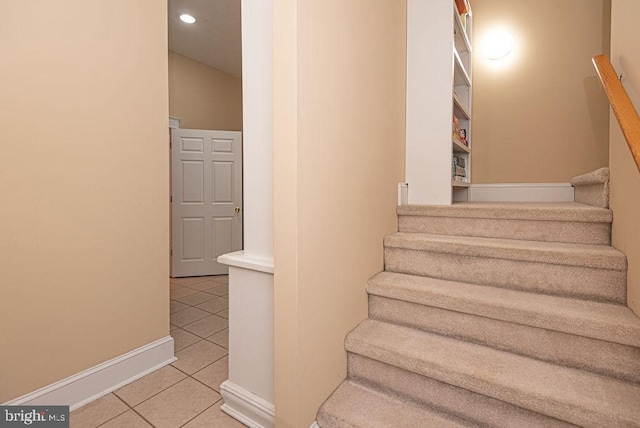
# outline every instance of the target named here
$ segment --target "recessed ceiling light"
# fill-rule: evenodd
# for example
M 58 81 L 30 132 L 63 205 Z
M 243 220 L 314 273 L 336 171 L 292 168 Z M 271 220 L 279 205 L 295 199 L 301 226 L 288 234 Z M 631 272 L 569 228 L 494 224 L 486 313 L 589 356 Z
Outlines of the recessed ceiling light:
M 183 14 L 179 16 L 180 20 L 188 24 L 192 24 L 196 22 L 196 19 L 192 16 L 188 14 Z

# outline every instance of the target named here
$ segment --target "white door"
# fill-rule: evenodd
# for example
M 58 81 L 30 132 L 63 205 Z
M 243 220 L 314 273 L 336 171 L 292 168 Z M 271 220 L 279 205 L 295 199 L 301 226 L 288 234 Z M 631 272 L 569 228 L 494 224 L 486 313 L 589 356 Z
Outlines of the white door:
M 172 273 L 174 277 L 228 274 L 228 267 L 217 262 L 216 258 L 220 255 L 242 249 L 242 187 L 241 132 L 182 129 L 171 129 L 172 157 Z

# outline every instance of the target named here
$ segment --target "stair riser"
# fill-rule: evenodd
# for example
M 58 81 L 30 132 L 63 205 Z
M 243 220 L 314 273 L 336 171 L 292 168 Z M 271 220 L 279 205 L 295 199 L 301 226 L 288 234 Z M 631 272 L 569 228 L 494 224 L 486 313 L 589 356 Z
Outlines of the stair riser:
M 611 225 L 607 223 L 583 223 L 573 222 L 494 219 L 443 217 L 418 216 L 399 216 L 399 232 L 412 232 L 465 236 L 528 240 L 534 241 L 557 242 L 600 245 L 611 245 Z
M 411 327 L 438 334 L 464 340 L 569 367 L 577 368 L 628 381 L 640 383 L 640 349 L 575 335 L 477 316 L 378 296 L 369 295 L 369 318 Z
M 391 247 L 385 247 L 385 271 L 410 274 L 512 289 L 586 299 L 621 304 L 626 303 L 626 271 L 562 265 L 451 254 Z
M 411 400 L 421 404 L 486 427 L 504 427 L 507 421 L 509 426 L 526 428 L 531 427 L 574 427 L 574 425 L 552 418 L 479 394 L 426 377 L 406 370 L 349 352 L 348 357 L 348 377 L 352 380 L 359 382 L 388 394 Z
M 597 183 L 585 185 L 578 185 L 574 187 L 574 197 L 576 202 L 603 208 L 608 208 L 609 204 L 609 182 L 605 183 Z
M 591 373 L 559 366 L 478 345 L 373 320 L 367 320 L 346 337 L 345 346 L 347 352 L 359 355 L 498 400 L 535 412 L 585 427 L 633 426 L 637 423 L 640 410 L 630 404 L 640 398 L 640 389 L 634 384 L 611 379 Z M 615 403 L 608 404 L 595 396 L 599 394 L 619 394 Z M 496 360 L 489 360 L 488 348 L 495 353 Z M 552 385 L 551 389 L 544 389 L 541 385 Z M 454 358 L 457 353 L 461 358 Z
M 442 428 L 470 428 L 470 424 L 466 421 L 433 409 L 418 405 L 414 402 L 406 400 L 401 400 L 397 397 L 386 394 L 365 384 L 348 379 L 335 390 L 330 398 L 322 405 L 317 414 L 317 422 L 323 428 L 384 428 L 388 427 L 411 428 L 437 427 Z

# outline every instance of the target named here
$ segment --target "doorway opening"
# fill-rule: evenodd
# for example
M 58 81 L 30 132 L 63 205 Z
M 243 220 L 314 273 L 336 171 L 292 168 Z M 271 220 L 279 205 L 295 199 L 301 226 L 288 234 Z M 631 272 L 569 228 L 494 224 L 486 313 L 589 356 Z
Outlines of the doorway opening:
M 179 129 L 171 128 L 171 277 L 219 275 L 228 273 L 228 267 L 217 262 L 216 258 L 220 255 L 242 249 L 242 78 L 241 16 L 240 3 L 236 0 L 192 1 L 168 0 L 169 114 L 179 122 Z

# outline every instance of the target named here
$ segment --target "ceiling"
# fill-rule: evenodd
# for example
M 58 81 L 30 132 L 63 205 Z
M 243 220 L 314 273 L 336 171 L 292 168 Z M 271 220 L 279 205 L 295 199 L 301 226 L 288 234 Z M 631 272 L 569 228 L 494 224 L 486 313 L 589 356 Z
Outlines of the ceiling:
M 241 17 L 240 0 L 168 0 L 169 49 L 175 52 L 220 70 L 241 79 Z M 185 24 L 178 17 L 184 13 L 190 14 L 196 18 L 196 24 Z

